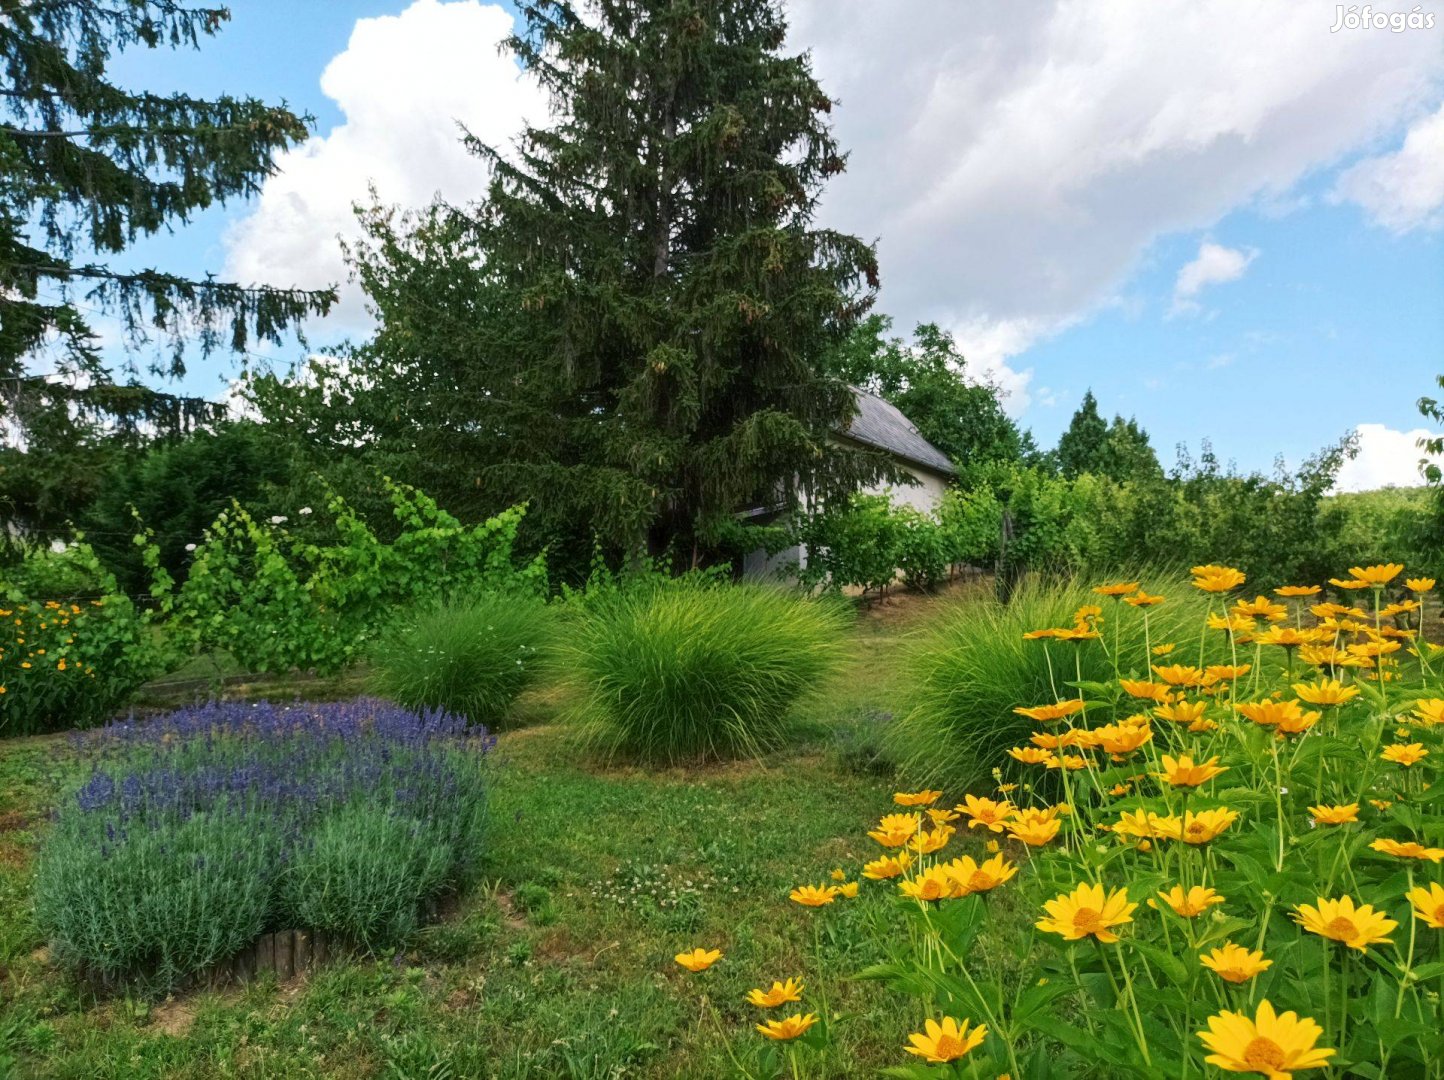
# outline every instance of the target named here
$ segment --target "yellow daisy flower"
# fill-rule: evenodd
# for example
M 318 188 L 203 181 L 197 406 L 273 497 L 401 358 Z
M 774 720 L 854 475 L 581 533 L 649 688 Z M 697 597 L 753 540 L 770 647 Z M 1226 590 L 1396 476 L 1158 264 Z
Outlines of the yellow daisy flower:
M 1254 1017 L 1225 1010 L 1209 1018 L 1207 1031 L 1199 1032 L 1198 1036 L 1210 1053 L 1204 1060 L 1227 1072 L 1258 1074 L 1272 1080 L 1290 1080 L 1294 1071 L 1324 1067 L 1336 1050 L 1316 1047 L 1323 1030 L 1313 1019 L 1301 1019 L 1291 1010 L 1278 1015 L 1269 1001 L 1260 1002 Z
M 723 956 L 722 950 L 705 950 L 701 948 L 696 948 L 691 951 L 677 954 L 674 958 L 676 963 L 694 973 L 700 972 L 708 968 Z
M 1102 943 L 1117 942 L 1119 937 L 1111 928 L 1132 922 L 1132 913 L 1138 905 L 1129 902 L 1125 888 L 1108 893 L 1101 884 L 1080 883 L 1072 893 L 1062 894 L 1044 904 L 1048 916 L 1037 921 L 1036 926 L 1043 931 L 1061 935 L 1066 940 L 1073 941 L 1092 936 Z
M 1410 902 L 1416 917 L 1432 928 L 1444 930 L 1444 887 L 1437 883 L 1431 883 L 1427 888 L 1420 886 L 1408 891 L 1405 896 Z
M 809 1013 L 805 1015 L 798 1014 L 779 1020 L 774 1020 L 756 1025 L 756 1029 L 767 1038 L 778 1041 L 788 1041 L 798 1038 L 817 1022 L 817 1015 Z
M 1387 935 L 1399 924 L 1367 904 L 1356 907 L 1351 897 L 1346 895 L 1336 899 L 1319 897 L 1317 906 L 1305 904 L 1296 907 L 1297 918 L 1305 930 L 1342 943 L 1353 949 L 1364 952 L 1370 944 L 1391 942 Z
M 804 984 L 792 978 L 788 978 L 785 983 L 774 981 L 768 990 L 754 988 L 747 993 L 746 999 L 750 1004 L 762 1008 L 773 1008 L 789 1002 L 801 1001 Z
M 905 1047 L 906 1052 L 916 1055 L 933 1064 L 943 1064 L 959 1059 L 981 1045 L 987 1034 L 987 1026 L 982 1024 L 971 1026 L 970 1021 L 965 1019 L 960 1021 L 945 1015 L 940 1023 L 931 1019 L 925 1020 L 924 1033 L 913 1033 L 908 1037 L 912 1045 Z
M 1175 885 L 1168 891 L 1159 893 L 1160 898 L 1177 914 L 1186 918 L 1194 918 L 1201 914 L 1210 906 L 1223 903 L 1225 898 L 1217 893 L 1210 887 L 1194 886 L 1186 890 L 1180 885 Z

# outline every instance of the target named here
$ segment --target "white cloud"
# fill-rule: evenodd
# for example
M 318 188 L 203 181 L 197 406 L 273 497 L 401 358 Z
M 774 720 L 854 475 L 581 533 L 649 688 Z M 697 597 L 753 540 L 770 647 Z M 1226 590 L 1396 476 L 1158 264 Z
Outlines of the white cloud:
M 993 320 L 976 319 L 949 325 L 956 341 L 966 344 L 963 349 L 968 379 L 992 384 L 1000 389 L 1004 410 L 1016 418 L 1031 404 L 1030 385 L 1033 373 L 1031 369 L 1017 370 L 1007 364 L 1007 359 L 1022 351 L 1042 334 L 1042 330 L 1027 320 Z
M 880 240 L 883 306 L 903 328 L 928 319 L 954 331 L 971 365 L 1010 391 L 1010 412 L 1027 407 L 1031 372 L 1014 368 L 1025 349 L 1108 305 L 1158 236 L 1207 228 L 1241 204 L 1279 209 L 1298 204 L 1298 180 L 1386 139 L 1438 101 L 1444 59 L 1431 32 L 1330 34 L 1335 5 L 1321 1 L 1241 7 L 1229 0 L 1045 0 L 1024 10 L 1010 0 L 911 0 L 902 19 L 895 0 L 790 0 L 791 47 L 811 49 L 822 86 L 842 103 L 832 116 L 850 168 L 830 185 L 822 206 L 823 223 Z M 316 286 L 345 278 L 335 236 L 356 233 L 351 208 L 373 180 L 383 201 L 416 207 L 438 192 L 457 202 L 483 193 L 486 170 L 457 143 L 456 119 L 493 144 L 506 144 L 525 117 L 544 118 L 545 98 L 494 46 L 513 26 L 506 9 L 480 0 L 418 0 L 399 15 L 358 20 L 346 49 L 326 68 L 321 88 L 338 103 L 346 122 L 286 156 L 252 212 L 229 232 L 227 274 L 239 280 Z M 1381 186 L 1385 160 L 1426 158 L 1432 127 L 1398 153 L 1356 166 L 1351 185 Z M 344 330 L 365 327 L 365 317 L 352 286 L 338 321 Z M 1388 190 L 1415 193 L 1413 181 Z
M 1196 257 L 1181 268 L 1177 276 L 1173 293 L 1172 314 L 1195 313 L 1201 308 L 1195 298 L 1202 289 L 1211 285 L 1226 283 L 1240 279 L 1258 253 L 1253 249 L 1233 249 L 1204 239 Z
M 1355 458 L 1344 463 L 1335 481 L 1335 491 L 1364 491 L 1390 486 L 1406 487 L 1423 484 L 1418 465 L 1423 454 L 1418 444 L 1421 439 L 1437 437 L 1437 433 L 1422 429 L 1399 431 L 1378 423 L 1367 423 L 1357 426 L 1359 452 Z
M 242 281 L 314 287 L 345 281 L 345 270 L 337 237 L 358 235 L 352 205 L 368 202 L 367 184 L 373 184 L 382 202 L 416 208 L 439 193 L 456 202 L 481 196 L 488 180 L 486 167 L 461 147 L 458 122 L 491 145 L 506 145 L 521 128 L 523 118 L 544 119 L 546 99 L 531 81 L 521 79 L 513 58 L 498 54 L 497 44 L 514 29 L 511 15 L 502 7 L 473 0 L 417 0 L 398 15 L 357 20 L 346 49 L 330 62 L 321 77 L 321 89 L 342 111 L 345 122 L 281 157 L 281 172 L 267 181 L 255 210 L 228 231 L 226 275 Z M 328 325 L 353 330 L 368 325 L 358 288 L 346 286 L 340 310 Z
M 1444 105 L 1410 127 L 1400 149 L 1395 152 L 1368 158 L 1354 165 L 1340 176 L 1333 191 L 1333 199 L 1357 202 L 1377 223 L 1394 232 L 1401 233 L 1416 228 L 1432 229 L 1444 226 Z
M 926 318 L 950 327 L 970 357 L 995 324 L 1028 328 L 1033 337 L 1010 334 L 1010 355 L 1109 303 L 1155 239 L 1164 234 L 1206 229 L 1240 205 L 1288 206 L 1300 179 L 1384 138 L 1438 98 L 1444 55 L 1433 32 L 1330 34 L 1335 5 L 1323 2 L 1239 6 L 1231 0 L 1054 0 L 1021 6 L 1008 0 L 911 0 L 902 18 L 896 0 L 794 0 L 792 44 L 811 49 L 822 86 L 842 104 L 833 114 L 840 143 L 851 152 L 848 171 L 834 180 L 822 205 L 828 223 L 880 241 L 884 307 L 903 325 Z

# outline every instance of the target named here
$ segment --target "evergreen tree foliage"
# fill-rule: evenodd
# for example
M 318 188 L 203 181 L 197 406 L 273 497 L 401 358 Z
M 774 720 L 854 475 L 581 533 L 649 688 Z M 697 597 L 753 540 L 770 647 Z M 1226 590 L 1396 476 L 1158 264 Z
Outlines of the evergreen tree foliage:
M 97 493 L 75 518 L 92 549 L 119 581 L 123 591 L 134 594 L 146 591 L 151 576 L 133 539 L 137 529 L 136 513 L 154 537 L 161 565 L 177 580 L 184 580 L 190 560 L 187 545 L 198 545 L 219 514 L 237 502 L 261 518 L 278 512 L 293 514 L 302 503 L 291 505 L 278 494 L 292 490 L 298 477 L 280 435 L 259 424 L 244 421 L 223 423 L 178 440 L 160 442 L 135 455 L 125 455 L 100 474 Z
M 831 354 L 829 367 L 843 379 L 880 396 L 897 406 L 929 441 L 954 460 L 963 477 L 992 464 L 1021 461 L 1025 453 L 1024 436 L 1003 408 L 1000 388 L 986 381 L 967 381 L 966 363 L 952 336 L 932 322 L 916 327 L 911 346 L 900 338 L 887 336 L 892 324 L 887 316 L 872 314 L 862 321 L 843 345 Z
M 1066 478 L 1073 479 L 1086 474 L 1109 478 L 1120 482 L 1162 477 L 1163 471 L 1145 430 L 1132 417 L 1126 420 L 1117 414 L 1109 424 L 1100 414 L 1095 397 L 1090 389 L 1072 418 L 1069 427 L 1060 438 L 1054 455 L 1059 472 Z
M 857 238 L 813 226 L 823 183 L 846 165 L 827 124 L 833 103 L 814 80 L 807 57 L 784 54 L 785 21 L 775 0 L 539 0 L 519 5 L 519 32 L 509 43 L 523 67 L 552 97 L 550 126 L 526 128 L 511 151 L 466 139 L 492 176 L 487 199 L 470 207 L 439 205 L 405 218 L 375 208 L 364 217 L 370 240 L 354 253 L 356 269 L 382 323 L 375 338 L 339 363 L 299 381 L 262 380 L 255 395 L 265 414 L 293 423 L 317 444 L 408 467 L 401 473 L 458 512 L 476 513 L 528 499 L 528 530 L 588 549 L 593 531 L 612 552 L 672 552 L 685 563 L 714 561 L 740 546 L 737 513 L 753 506 L 787 510 L 805 490 L 827 499 L 885 471 L 881 457 L 836 445 L 829 437 L 853 415 L 853 395 L 821 362 L 867 311 L 877 284 L 875 253 Z
M 1055 454 L 1058 468 L 1062 475 L 1070 479 L 1086 473 L 1095 473 L 1103 458 L 1108 432 L 1108 425 L 1099 412 L 1095 396 L 1089 388 L 1071 420 L 1069 426 L 1061 436 Z
M 116 441 L 131 446 L 150 435 L 181 432 L 216 416 L 216 405 L 147 388 L 140 380 L 135 351 L 159 337 L 150 373 L 170 377 L 183 375 L 185 350 L 193 342 L 203 355 L 223 346 L 239 351 L 257 339 L 275 342 L 305 315 L 327 311 L 334 293 L 276 289 L 114 265 L 135 239 L 177 226 L 211 205 L 254 194 L 272 169 L 273 154 L 307 137 L 305 119 L 251 98 L 198 99 L 184 94 L 130 93 L 107 79 L 106 63 L 119 49 L 196 47 L 230 18 L 225 8 L 186 6 L 178 0 L 0 0 L 0 367 L 0 450 L 6 470 L 30 505 L 7 508 L 23 517 L 42 516 L 76 474 L 97 476 L 99 456 Z M 129 357 L 118 372 L 91 325 L 96 312 L 116 318 L 124 328 Z

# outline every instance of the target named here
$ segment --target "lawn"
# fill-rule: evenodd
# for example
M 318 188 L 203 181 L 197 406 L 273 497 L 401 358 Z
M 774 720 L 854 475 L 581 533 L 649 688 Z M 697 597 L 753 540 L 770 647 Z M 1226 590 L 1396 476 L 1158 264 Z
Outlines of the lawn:
M 883 958 L 876 924 L 893 910 L 886 889 L 806 915 L 786 898 L 790 888 L 874 855 L 863 831 L 889 797 L 890 780 L 868 767 L 868 728 L 897 701 L 895 658 L 909 631 L 957 600 L 908 597 L 860 617 L 850 641 L 849 662 L 804 708 L 794 748 L 756 761 L 694 770 L 617 768 L 579 759 L 557 715 L 562 703 L 535 693 L 521 703 L 527 726 L 502 735 L 496 751 L 485 880 L 395 957 L 340 962 L 284 984 L 267 977 L 242 988 L 197 992 L 158 1001 L 135 995 L 99 996 L 52 967 L 29 919 L 29 861 L 45 828 L 46 810 L 81 764 L 64 736 L 0 742 L 0 1068 L 35 1077 L 657 1077 L 730 1075 L 754 1062 L 764 1043 L 751 1029 L 757 1012 L 742 1001 L 747 988 L 796 975 L 808 983 L 813 1008 L 823 999 L 836 1021 L 820 1074 L 864 1074 L 899 1059 L 899 1046 L 916 1024 L 903 999 L 847 976 Z M 671 956 L 694 946 L 724 949 L 725 960 L 698 976 L 679 969 Z

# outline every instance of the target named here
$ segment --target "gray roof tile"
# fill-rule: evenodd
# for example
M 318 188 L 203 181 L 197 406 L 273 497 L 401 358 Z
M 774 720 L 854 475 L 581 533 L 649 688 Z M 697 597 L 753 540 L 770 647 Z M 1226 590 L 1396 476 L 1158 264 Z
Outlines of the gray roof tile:
M 852 387 L 858 411 L 843 434 L 858 442 L 887 451 L 906 461 L 950 476 L 956 474 L 956 470 L 949 458 L 928 441 L 902 412 L 886 400 L 860 388 Z

